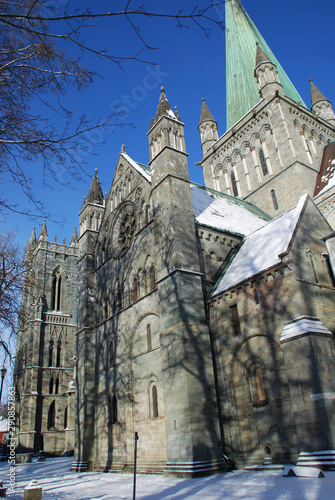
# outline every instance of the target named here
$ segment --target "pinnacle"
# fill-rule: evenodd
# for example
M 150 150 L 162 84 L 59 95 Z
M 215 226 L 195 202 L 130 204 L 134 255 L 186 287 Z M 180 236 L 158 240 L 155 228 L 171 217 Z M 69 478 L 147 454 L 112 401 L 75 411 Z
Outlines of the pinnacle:
M 103 204 L 103 200 L 104 200 L 99 180 L 98 175 L 98 170 L 96 167 L 95 172 L 87 197 L 87 202 L 90 203 L 94 203 Z
M 256 52 L 256 58 L 255 67 L 264 62 L 267 62 L 271 60 L 269 58 L 262 49 L 259 44 L 259 42 L 256 42 L 256 47 L 257 45 Z
M 312 107 L 319 101 L 328 101 L 328 100 L 321 92 L 316 86 L 312 80 L 313 79 L 309 79 L 311 86 L 311 103 Z
M 46 224 L 46 220 L 44 219 L 43 223 L 39 237 L 39 238 L 44 237 L 48 237 L 47 227 Z
M 199 122 L 199 126 L 202 122 L 207 121 L 211 121 L 215 122 L 215 121 L 211 113 L 208 108 L 204 98 L 202 98 L 202 105 L 200 118 Z

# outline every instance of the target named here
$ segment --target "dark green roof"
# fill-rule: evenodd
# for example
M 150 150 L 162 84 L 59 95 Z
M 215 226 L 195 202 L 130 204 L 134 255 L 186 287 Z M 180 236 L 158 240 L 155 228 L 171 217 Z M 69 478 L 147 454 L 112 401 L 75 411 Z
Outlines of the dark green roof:
M 253 107 L 258 103 L 260 99 L 259 88 L 254 73 L 256 62 L 256 43 L 258 42 L 261 49 L 271 62 L 276 65 L 279 78 L 286 96 L 306 107 L 302 99 L 258 30 L 238 0 L 227 0 L 225 11 L 226 43 L 226 59 L 227 129 L 231 128 L 240 119 Z

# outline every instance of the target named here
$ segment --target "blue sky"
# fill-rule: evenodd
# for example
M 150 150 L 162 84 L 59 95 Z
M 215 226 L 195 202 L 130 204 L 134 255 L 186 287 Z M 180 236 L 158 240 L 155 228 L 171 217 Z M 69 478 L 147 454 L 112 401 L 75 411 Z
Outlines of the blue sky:
M 121 145 L 125 144 L 127 153 L 135 160 L 144 163 L 149 162 L 149 154 L 147 133 L 151 117 L 155 115 L 162 84 L 171 107 L 177 106 L 182 120 L 185 124 L 186 147 L 189 154 L 190 179 L 203 184 L 201 167 L 193 165 L 201 159 L 200 139 L 197 128 L 203 97 L 217 122 L 220 136 L 225 132 L 225 55 L 224 32 L 213 29 L 209 39 L 205 38 L 201 30 L 190 24 L 190 29 L 177 29 L 175 21 L 160 21 L 147 19 L 141 23 L 142 33 L 148 43 L 161 49 L 142 56 L 162 66 L 153 66 L 131 62 L 127 63 L 122 71 L 109 62 L 88 57 L 85 61 L 91 68 L 102 75 L 87 91 L 78 94 L 71 92 L 65 101 L 79 116 L 83 111 L 91 116 L 107 116 L 114 104 L 119 104 L 128 113 L 121 122 L 122 128 L 116 127 L 112 134 L 98 133 L 91 136 L 93 156 L 84 151 L 78 151 L 79 158 L 86 162 L 82 182 L 71 182 L 71 189 L 52 182 L 53 191 L 43 187 L 41 166 L 37 164 L 29 166 L 36 194 L 43 202 L 46 208 L 59 223 L 47 220 L 50 241 L 57 235 L 59 241 L 70 241 L 74 226 L 78 226 L 78 215 L 84 197 L 88 191 L 95 168 L 98 168 L 103 192 L 109 191 Z M 308 107 L 310 106 L 309 77 L 335 106 L 334 28 L 335 0 L 283 0 L 276 2 L 269 0 L 242 0 L 243 5 L 273 51 Z M 111 53 L 131 55 L 138 46 L 138 41 L 124 19 L 114 22 L 102 21 L 97 29 L 89 29 L 85 38 L 87 42 L 99 48 L 108 48 Z M 25 245 L 35 224 L 38 236 L 42 223 L 29 221 L 23 216 L 9 214 L 1 227 L 6 230 L 17 229 L 19 242 Z M 25 199 L 18 188 L 10 184 L 1 187 L 6 196 L 25 206 Z M 114 9 L 123 5 L 123 1 L 95 0 L 94 10 L 99 11 Z M 168 9 L 177 8 L 180 4 L 204 6 L 208 1 L 186 2 L 170 0 Z M 162 3 L 149 0 L 145 2 L 147 9 L 164 8 Z M 66 183 L 70 180 L 65 172 L 59 171 L 59 179 Z

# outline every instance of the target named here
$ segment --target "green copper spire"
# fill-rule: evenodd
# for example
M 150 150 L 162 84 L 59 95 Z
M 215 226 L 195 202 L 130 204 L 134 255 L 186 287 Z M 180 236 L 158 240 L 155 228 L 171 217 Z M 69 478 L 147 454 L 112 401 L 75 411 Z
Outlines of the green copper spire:
M 227 0 L 225 12 L 226 40 L 226 67 L 227 121 L 227 129 L 231 128 L 234 124 L 248 112 L 260 99 L 259 88 L 254 74 L 254 70 L 256 65 L 256 42 L 272 63 L 276 65 L 279 78 L 286 96 L 306 107 L 303 101 L 276 58 L 259 32 L 247 13 L 238 0 Z

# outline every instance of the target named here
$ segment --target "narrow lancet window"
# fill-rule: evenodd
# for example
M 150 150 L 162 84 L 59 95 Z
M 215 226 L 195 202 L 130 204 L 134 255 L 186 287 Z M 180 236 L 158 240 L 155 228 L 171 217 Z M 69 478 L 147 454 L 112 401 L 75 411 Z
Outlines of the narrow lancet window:
M 147 348 L 149 352 L 152 348 L 151 333 L 151 325 L 149 324 L 147 324 Z
M 152 388 L 152 407 L 153 411 L 152 414 L 153 418 L 157 418 L 159 416 L 158 409 L 158 401 L 157 388 L 155 384 Z
M 263 150 L 261 148 L 259 151 L 259 159 L 262 171 L 264 176 L 268 174 L 268 169 L 266 161 Z

